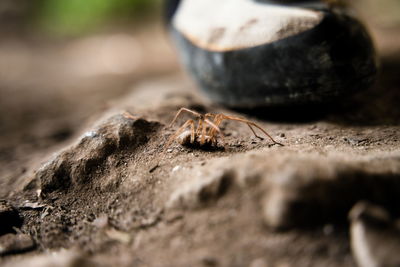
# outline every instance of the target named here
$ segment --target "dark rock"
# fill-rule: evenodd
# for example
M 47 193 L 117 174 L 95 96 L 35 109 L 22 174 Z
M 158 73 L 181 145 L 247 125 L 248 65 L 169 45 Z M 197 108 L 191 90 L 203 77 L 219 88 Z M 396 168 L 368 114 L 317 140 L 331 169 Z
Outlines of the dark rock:
M 374 81 L 377 70 L 374 50 L 370 37 L 361 23 L 341 9 L 332 9 L 320 1 L 307 1 L 306 5 L 299 4 L 255 3 L 251 1 L 234 1 L 226 0 L 222 2 L 185 0 L 180 2 L 179 9 L 174 8 L 178 1 L 171 1 L 170 12 L 177 11 L 171 16 L 170 29 L 184 64 L 206 94 L 214 101 L 230 107 L 243 108 L 288 106 L 335 102 L 345 97 L 368 88 Z M 227 4 L 231 8 L 221 8 Z M 276 27 L 268 26 L 276 23 Z M 238 7 L 234 5 L 244 6 L 245 8 Z
M 392 266 L 400 266 L 400 257 L 399 253 L 400 249 L 400 225 L 396 224 L 394 220 L 392 220 L 388 212 L 384 209 L 378 206 L 365 202 L 358 202 L 350 212 L 351 228 L 351 242 L 353 255 L 359 267 L 379 266 L 383 266 L 387 267 Z
M 17 253 L 24 252 L 32 249 L 36 246 L 35 245 L 32 239 L 29 235 L 23 234 L 7 234 L 0 237 L 0 255 L 14 254 Z
M 0 235 L 7 233 L 13 232 L 13 227 L 18 227 L 22 224 L 22 220 L 19 216 L 18 212 L 6 201 L 4 200 L 0 200 Z

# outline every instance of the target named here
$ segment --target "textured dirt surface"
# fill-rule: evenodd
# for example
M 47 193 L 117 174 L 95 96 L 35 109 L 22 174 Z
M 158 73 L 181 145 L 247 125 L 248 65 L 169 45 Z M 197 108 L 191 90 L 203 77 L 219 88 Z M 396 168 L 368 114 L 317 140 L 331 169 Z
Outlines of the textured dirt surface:
M 399 59 L 389 55 L 384 55 L 379 80 L 374 87 L 326 112 L 317 109 L 300 118 L 287 110 L 283 120 L 276 120 L 278 116 L 257 112 L 250 115 L 213 105 L 199 95 L 194 85 L 183 75 L 178 73 L 174 58 L 155 55 L 145 62 L 153 61 L 148 68 L 158 67 L 154 73 L 138 74 L 134 80 L 128 74 L 115 76 L 100 75 L 88 78 L 79 78 L 66 71 L 62 85 L 48 84 L 45 79 L 34 76 L 24 84 L 4 80 L 0 92 L 1 112 L 0 197 L 5 200 L 0 205 L 1 222 L 13 218 L 14 228 L 7 226 L 7 242 L 15 247 L 0 259 L 0 263 L 9 266 L 107 266 L 342 266 L 355 266 L 350 247 L 348 213 L 358 201 L 367 200 L 384 208 L 394 217 L 400 216 L 400 120 Z M 260 140 L 253 136 L 247 125 L 230 121 L 223 124 L 225 147 L 208 150 L 184 147 L 175 142 L 169 147 L 163 147 L 169 137 L 190 115 L 181 117 L 174 129 L 167 126 L 181 106 L 204 112 L 216 112 L 245 117 L 259 124 L 284 146 L 273 145 L 268 139 Z M 30 236 L 35 245 L 30 246 L 26 235 Z M 161 46 L 166 54 L 170 53 L 168 46 Z

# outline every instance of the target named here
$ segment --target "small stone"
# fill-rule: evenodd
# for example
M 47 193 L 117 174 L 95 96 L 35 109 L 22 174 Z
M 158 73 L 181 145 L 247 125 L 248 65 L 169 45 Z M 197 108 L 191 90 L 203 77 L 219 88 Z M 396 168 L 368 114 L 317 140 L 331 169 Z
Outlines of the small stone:
M 153 166 L 149 171 L 149 173 L 153 173 L 158 167 L 159 169 L 159 165 L 157 164 Z
M 4 255 L 18 253 L 27 251 L 33 249 L 35 245 L 32 239 L 29 235 L 23 234 L 13 234 L 9 233 L 11 234 L 7 234 L 0 237 L 0 255 Z
M 181 169 L 181 166 L 178 165 L 176 166 L 172 169 L 172 172 L 175 172 Z
M 19 208 L 28 209 L 44 209 L 42 208 L 46 207 L 46 205 L 38 203 L 39 202 L 33 202 L 25 201 L 21 207 Z
M 351 228 L 351 245 L 353 254 L 358 266 L 362 267 L 383 266 L 400 266 L 400 257 L 399 253 L 400 249 L 400 227 L 390 217 L 389 213 L 381 207 L 365 202 L 358 202 L 350 212 Z
M 106 214 L 102 214 L 93 221 L 92 224 L 98 228 L 103 228 L 107 227 L 109 222 L 108 220 L 108 216 Z
M 292 221 L 290 220 L 291 214 L 290 206 L 291 198 L 282 188 L 277 187 L 272 189 L 271 191 L 266 197 L 263 203 L 263 215 L 264 221 L 268 226 L 277 230 L 280 230 L 288 228 L 292 226 Z
M 125 232 L 120 231 L 113 228 L 111 228 L 106 231 L 107 236 L 111 239 L 119 242 L 123 244 L 129 244 L 132 240 L 132 239 L 131 235 Z

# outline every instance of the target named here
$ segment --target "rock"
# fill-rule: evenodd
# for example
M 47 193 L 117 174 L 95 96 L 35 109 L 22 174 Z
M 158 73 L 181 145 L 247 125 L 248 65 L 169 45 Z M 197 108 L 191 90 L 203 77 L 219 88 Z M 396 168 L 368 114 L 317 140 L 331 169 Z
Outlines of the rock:
M 18 212 L 5 200 L 0 200 L 0 235 L 7 233 L 13 232 L 13 227 L 18 227 L 22 224 L 22 220 L 19 216 Z
M 359 267 L 373 267 L 377 266 L 388 267 L 400 266 L 400 257 L 399 253 L 400 249 L 400 224 L 396 223 L 391 218 L 388 212 L 384 209 L 378 206 L 365 202 L 358 202 L 353 208 L 350 213 L 351 226 L 350 230 L 351 234 L 351 244 L 353 255 Z
M 343 8 L 332 8 L 324 1 L 297 1 L 289 4 L 282 1 L 259 1 L 243 0 L 239 1 L 221 0 L 217 2 L 213 0 L 183 0 L 181 1 L 168 1 L 167 8 L 170 29 L 183 63 L 206 94 L 214 101 L 230 107 L 241 108 L 269 107 L 317 104 L 338 101 L 351 94 L 367 89 L 374 81 L 377 71 L 374 49 L 369 35 L 361 23 Z
M 128 244 L 131 243 L 132 239 L 132 236 L 128 233 L 117 230 L 113 228 L 108 228 L 110 229 L 105 230 L 106 235 L 111 239 L 119 242 L 124 244 Z
M 9 233 L 11 234 L 7 234 L 0 237 L 0 255 L 14 254 L 17 253 L 24 252 L 32 249 L 36 246 L 35 245 L 32 239 L 29 235 L 23 234 L 13 234 Z
M 92 182 L 101 183 L 101 181 L 91 181 L 92 174 L 98 170 L 103 169 L 107 166 L 108 160 L 112 155 L 116 155 L 122 151 L 133 150 L 147 142 L 150 134 L 159 126 L 158 123 L 154 123 L 141 119 L 128 118 L 122 115 L 116 115 L 102 122 L 92 130 L 85 133 L 76 144 L 71 146 L 54 156 L 54 158 L 42 166 L 36 173 L 36 177 L 41 183 L 42 195 L 57 190 L 64 191 L 74 186 L 87 184 Z

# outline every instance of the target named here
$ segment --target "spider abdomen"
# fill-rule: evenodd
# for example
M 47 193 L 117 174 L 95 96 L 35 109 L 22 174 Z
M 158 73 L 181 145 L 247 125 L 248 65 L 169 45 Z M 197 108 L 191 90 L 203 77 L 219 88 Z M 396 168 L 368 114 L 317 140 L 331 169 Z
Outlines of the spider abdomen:
M 204 143 L 202 144 L 201 140 L 203 135 L 201 134 L 195 134 L 194 139 L 194 140 L 192 143 L 191 136 L 191 131 L 189 130 L 187 130 L 183 132 L 177 137 L 177 141 L 182 145 L 196 145 L 203 146 L 216 145 L 216 141 L 213 141 L 213 137 L 212 139 L 209 135 L 204 135 Z

